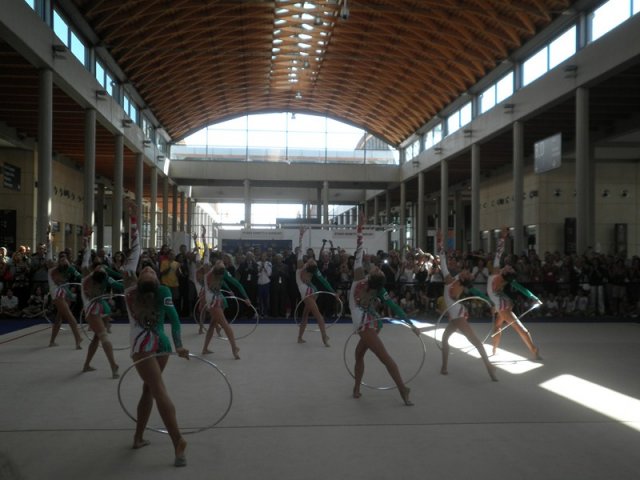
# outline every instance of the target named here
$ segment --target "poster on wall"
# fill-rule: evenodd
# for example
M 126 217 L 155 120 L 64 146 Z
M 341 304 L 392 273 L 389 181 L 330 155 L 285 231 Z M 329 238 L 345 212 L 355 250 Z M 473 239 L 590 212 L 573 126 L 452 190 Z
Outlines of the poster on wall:
M 2 169 L 3 177 L 3 187 L 12 190 L 17 191 L 21 191 L 21 169 L 18 167 L 5 162 Z

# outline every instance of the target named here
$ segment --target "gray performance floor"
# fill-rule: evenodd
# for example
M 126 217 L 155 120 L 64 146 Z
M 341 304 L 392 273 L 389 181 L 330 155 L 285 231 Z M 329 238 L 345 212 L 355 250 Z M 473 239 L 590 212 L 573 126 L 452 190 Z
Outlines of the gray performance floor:
M 0 337 L 0 476 L 1 480 L 84 479 L 152 480 L 173 479 L 472 479 L 617 479 L 640 479 L 640 325 L 636 323 L 530 323 L 529 328 L 545 360 L 532 363 L 522 342 L 511 329 L 504 332 L 501 351 L 492 359 L 498 367 L 499 383 L 491 382 L 480 360 L 468 354 L 463 345 L 451 355 L 448 376 L 439 375 L 440 351 L 432 338 L 433 326 L 424 323 L 422 336 L 426 349 L 423 368 L 417 373 L 423 359 L 422 343 L 409 330 L 397 325 L 386 325 L 382 336 L 406 379 L 415 376 L 409 384 L 414 407 L 404 407 L 396 390 L 363 389 L 362 399 L 352 399 L 352 380 L 343 361 L 350 325 L 340 324 L 330 327 L 331 348 L 322 347 L 319 332 L 307 331 L 307 344 L 297 344 L 295 325 L 262 325 L 240 342 L 242 360 L 233 360 L 227 342 L 213 339 L 214 353 L 206 357 L 225 372 L 233 390 L 232 405 L 226 417 L 213 428 L 188 435 L 187 468 L 173 468 L 173 453 L 168 435 L 149 431 L 150 446 L 137 450 L 131 449 L 134 422 L 126 416 L 120 403 L 133 412 L 141 383 L 133 369 L 121 381 L 109 379 L 107 361 L 99 349 L 94 360 L 95 372 L 80 373 L 88 342 L 82 351 L 75 351 L 69 330 L 60 333 L 58 347 L 48 348 L 49 329 L 43 324 Z M 231 396 L 223 377 L 209 364 L 194 358 L 188 361 L 172 357 L 164 377 L 175 403 L 181 427 L 189 432 L 212 424 L 225 412 Z M 126 348 L 128 326 L 114 324 L 112 337 L 122 374 L 131 364 Z M 373 386 L 386 386 L 390 381 L 377 360 L 368 354 L 365 381 Z M 194 325 L 183 325 L 184 344 L 195 354 L 201 352 L 203 339 Z M 478 324 L 473 327 L 484 337 L 488 324 Z M 346 355 L 350 358 L 356 340 L 347 342 Z M 248 333 L 247 326 L 237 326 L 237 335 Z M 150 425 L 161 425 L 154 417 Z

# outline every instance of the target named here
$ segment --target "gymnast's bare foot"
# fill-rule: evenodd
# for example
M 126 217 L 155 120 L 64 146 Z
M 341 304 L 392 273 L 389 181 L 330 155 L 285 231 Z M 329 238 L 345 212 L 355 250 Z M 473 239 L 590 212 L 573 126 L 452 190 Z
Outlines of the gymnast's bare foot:
M 134 437 L 134 442 L 132 448 L 135 449 L 139 449 L 149 445 L 151 443 L 148 440 L 140 438 L 141 439 L 135 439 Z
M 359 388 L 357 387 L 356 386 L 353 390 L 353 398 L 359 399 L 361 397 L 361 393 Z
M 176 447 L 175 452 L 175 457 L 174 466 L 178 467 L 182 467 L 187 465 L 186 457 L 185 452 L 187 446 L 187 442 L 181 437 Z
M 206 348 L 202 350 L 202 354 L 204 355 L 209 354 L 215 353 L 214 352 Z
M 401 396 L 406 406 L 412 406 L 415 404 L 409 400 L 410 388 L 406 387 L 404 387 L 404 388 L 401 392 Z
M 492 380 L 492 381 L 497 382 L 498 380 L 497 376 L 496 375 L 496 367 L 493 365 L 489 365 L 491 366 L 487 366 L 487 370 Z
M 448 371 L 447 367 L 443 366 L 442 365 L 440 372 L 443 375 L 448 375 Z
M 239 360 L 240 358 L 239 353 L 240 349 L 238 348 L 234 348 L 232 352 L 235 359 Z
M 322 338 L 324 346 L 326 347 L 330 347 L 329 342 L 328 344 L 329 337 L 326 335 L 325 334 Z
M 297 343 L 302 344 L 307 342 L 302 338 L 302 337 L 298 337 L 297 342 Z
M 95 368 L 89 365 L 85 365 L 83 368 L 82 372 L 91 372 L 96 370 Z

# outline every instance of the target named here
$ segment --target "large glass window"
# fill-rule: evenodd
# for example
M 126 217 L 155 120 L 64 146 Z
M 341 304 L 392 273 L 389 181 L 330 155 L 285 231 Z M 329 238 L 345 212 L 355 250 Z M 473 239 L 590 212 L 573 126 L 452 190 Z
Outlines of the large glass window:
M 25 0 L 25 1 L 31 8 L 35 10 L 35 0 Z
M 547 69 L 547 49 L 546 47 L 539 51 L 523 63 L 522 67 L 523 71 L 523 86 L 526 86 L 546 73 Z
M 460 129 L 460 128 L 469 123 L 472 119 L 472 107 L 471 102 L 469 102 L 463 106 L 463 107 L 452 114 L 447 118 L 447 135 L 449 135 Z
M 214 125 L 193 134 L 172 148 L 172 155 L 175 159 L 188 158 L 200 158 L 212 160 L 221 160 L 309 162 L 369 163 L 397 165 L 399 161 L 399 155 L 396 149 L 363 130 L 326 117 L 285 112 L 269 114 L 260 114 L 241 117 Z
M 514 94 L 514 74 L 512 70 L 500 80 L 496 83 L 496 103 L 499 103 Z

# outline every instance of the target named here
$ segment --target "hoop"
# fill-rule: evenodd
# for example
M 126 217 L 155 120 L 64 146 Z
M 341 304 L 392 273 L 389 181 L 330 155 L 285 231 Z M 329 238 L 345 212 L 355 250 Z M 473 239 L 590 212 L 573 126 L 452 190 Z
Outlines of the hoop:
M 204 324 L 202 316 L 202 310 L 198 313 L 198 308 L 201 304 L 202 297 L 199 296 L 194 306 L 193 312 L 192 314 L 195 322 L 200 327 L 204 328 L 205 332 L 207 331 L 208 327 Z M 233 292 L 226 290 L 220 290 L 224 294 L 231 294 L 224 297 L 227 298 L 234 298 L 236 305 L 236 312 L 232 320 L 227 319 L 228 323 L 231 324 L 236 320 L 238 315 L 239 315 L 240 309 L 238 297 L 233 296 Z
M 255 323 L 248 332 L 242 335 L 236 335 L 234 340 L 239 340 L 247 337 L 253 333 L 257 329 L 259 322 L 259 315 L 256 308 L 253 304 L 248 305 L 253 309 L 254 313 Z M 203 308 L 200 313 L 201 317 L 199 323 L 204 327 L 205 331 L 208 331 L 209 326 L 204 326 L 204 324 L 202 316 L 208 314 L 208 310 L 205 308 Z M 245 299 L 234 296 L 225 297 L 229 299 L 234 299 L 238 302 Z M 214 337 L 223 340 L 228 341 L 228 338 L 222 335 L 217 335 Z M 228 321 L 230 325 L 233 323 Z
M 471 296 L 460 299 L 456 301 L 445 309 L 438 318 L 434 328 L 434 333 L 433 337 L 437 347 L 442 350 L 441 336 L 445 329 L 441 327 L 442 320 L 446 315 L 450 309 L 457 305 L 467 301 L 478 300 L 483 302 L 491 308 L 493 308 L 493 306 L 489 300 L 479 296 Z M 489 332 L 482 340 L 483 344 L 492 336 L 493 322 L 492 320 Z M 472 345 L 459 350 L 461 350 L 466 353 L 476 348 Z M 455 350 L 450 350 L 451 355 Z M 440 330 L 440 338 L 438 333 Z
M 340 298 L 335 292 L 323 291 L 316 291 L 307 295 L 298 302 L 293 312 L 293 318 L 296 325 L 300 324 L 297 314 L 298 309 L 305 299 L 313 296 L 322 294 L 331 295 L 337 300 L 340 306 L 339 312 L 335 316 L 334 320 L 330 322 L 325 321 L 325 327 L 328 328 L 337 323 L 339 319 L 343 317 L 344 306 L 343 302 Z M 319 328 L 310 330 L 312 331 L 319 332 Z
M 88 306 L 83 306 L 78 322 L 80 329 L 84 334 L 88 340 L 92 340 L 89 334 L 89 326 L 88 322 L 84 321 L 86 318 L 86 308 Z M 115 294 L 109 293 L 94 297 L 89 303 L 90 306 L 94 301 L 99 299 L 106 298 L 125 297 L 125 294 Z M 119 346 L 117 347 L 112 345 L 112 349 L 115 351 L 126 350 L 130 348 L 129 343 L 125 346 Z
M 202 357 L 189 353 L 189 359 L 195 359 L 213 368 L 223 379 L 228 389 L 228 404 L 220 417 L 210 424 L 203 427 L 188 429 L 181 429 L 182 435 L 198 433 L 212 428 L 223 420 L 230 410 L 233 402 L 233 393 L 231 385 L 225 373 L 214 363 Z M 136 423 L 138 419 L 129 412 L 123 402 L 121 390 L 122 383 L 128 372 L 139 364 L 152 358 L 156 358 L 162 356 L 178 356 L 177 352 L 160 352 L 141 359 L 135 362 L 126 369 L 121 376 L 118 385 L 117 393 L 119 402 L 125 414 Z M 167 428 L 157 427 L 153 427 L 148 426 L 145 428 L 159 433 L 168 434 Z
M 44 302 L 42 314 L 49 324 L 53 324 L 52 320 L 48 316 L 48 309 L 51 314 L 54 310 L 53 299 L 50 292 L 47 292 L 47 294 L 45 297 L 45 302 Z M 61 284 L 57 286 L 60 288 L 70 286 L 79 286 L 81 289 L 81 283 L 71 282 Z M 63 330 L 63 328 L 60 329 Z
M 407 384 L 417 377 L 424 365 L 426 356 L 426 344 L 425 344 L 421 334 L 417 336 L 422 353 L 421 360 L 415 372 L 407 379 L 403 382 Z M 347 339 L 344 346 L 343 353 L 343 361 L 348 373 L 355 379 L 355 375 L 349 365 L 347 358 L 347 351 L 350 340 L 359 332 L 353 331 Z M 368 388 L 378 390 L 389 390 L 396 389 L 397 385 L 387 385 L 379 386 L 368 384 L 361 380 L 361 385 Z M 402 321 L 391 318 L 382 318 L 389 324 L 402 326 L 408 329 L 410 328 Z
M 520 315 L 516 315 L 512 310 L 512 313 L 516 320 L 510 322 L 505 325 L 498 330 L 494 332 L 490 333 L 490 337 L 493 338 L 499 334 L 500 334 L 509 327 L 516 322 L 520 322 L 521 319 L 529 313 L 539 307 L 544 303 L 538 299 L 532 304 L 532 306 Z

